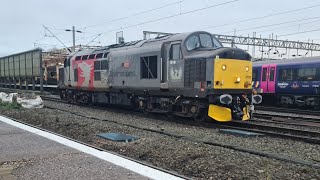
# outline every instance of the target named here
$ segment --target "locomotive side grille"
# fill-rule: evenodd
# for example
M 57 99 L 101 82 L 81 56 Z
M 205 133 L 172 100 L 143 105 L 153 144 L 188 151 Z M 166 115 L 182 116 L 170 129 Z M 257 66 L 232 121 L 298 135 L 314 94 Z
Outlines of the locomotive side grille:
M 194 87 L 194 82 L 202 82 L 206 80 L 206 60 L 204 59 L 188 59 L 185 61 L 184 76 L 185 74 L 184 85 L 186 87 Z

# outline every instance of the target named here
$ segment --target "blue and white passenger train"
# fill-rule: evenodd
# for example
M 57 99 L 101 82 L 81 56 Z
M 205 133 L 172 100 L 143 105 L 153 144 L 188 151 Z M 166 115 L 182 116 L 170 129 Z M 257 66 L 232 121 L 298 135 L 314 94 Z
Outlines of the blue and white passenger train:
M 320 108 L 320 57 L 308 57 L 306 58 L 300 58 L 280 60 L 261 61 L 257 61 L 253 63 L 253 86 L 262 90 L 262 93 L 264 97 L 264 101 L 275 102 L 280 105 L 291 105 L 315 108 Z

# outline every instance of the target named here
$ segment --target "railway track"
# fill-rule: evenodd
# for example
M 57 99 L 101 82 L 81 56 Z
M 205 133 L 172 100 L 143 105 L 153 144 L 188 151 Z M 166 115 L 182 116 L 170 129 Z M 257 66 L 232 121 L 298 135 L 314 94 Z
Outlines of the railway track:
M 250 122 L 234 121 L 230 123 L 223 124 L 215 122 L 213 124 L 212 122 L 208 123 L 204 123 L 192 121 L 187 121 L 176 118 L 174 120 L 179 122 L 177 123 L 181 123 L 194 126 L 199 126 L 207 128 L 229 128 L 254 132 L 274 137 L 279 137 L 283 138 L 296 140 L 315 144 L 320 144 L 320 132 L 314 131 L 308 131 L 299 129 L 283 127 L 279 127 L 271 125 L 265 125 L 257 124 Z M 67 103 L 67 102 L 57 98 L 47 97 L 43 97 L 44 100 L 46 100 L 58 102 Z M 154 118 L 163 120 L 164 118 L 158 116 L 154 116 L 150 115 Z M 134 113 L 140 116 L 143 116 L 143 114 L 139 113 Z M 103 107 L 97 107 L 103 109 L 105 108 Z M 123 110 L 127 113 L 128 110 Z M 174 136 L 177 137 L 181 137 L 178 135 Z M 65 110 L 57 109 L 58 110 L 64 111 Z M 88 106 L 83 105 L 87 108 Z M 94 108 L 97 109 L 96 105 Z M 165 133 L 163 132 L 161 131 L 161 133 Z M 132 113 L 134 112 L 129 112 Z M 90 118 L 92 117 L 87 117 Z
M 269 107 L 268 107 L 263 110 L 260 109 L 262 108 L 257 108 L 256 112 L 254 112 L 252 121 L 251 122 L 276 124 L 289 125 L 304 127 L 315 127 L 320 128 L 320 112 L 310 111 L 298 111 L 294 112 L 290 111 L 286 112 L 287 109 L 281 109 Z M 314 115 L 309 115 L 312 114 Z
M 274 137 L 279 137 L 287 139 L 291 139 L 315 144 L 320 144 L 320 132 L 316 131 L 308 131 L 294 128 L 280 127 L 271 125 L 267 125 L 257 124 L 249 122 L 248 122 L 235 121 L 228 124 L 218 125 L 219 127 L 236 129 L 239 130 L 249 131 L 263 134 Z
M 276 118 L 270 119 L 264 119 L 263 117 L 261 118 L 254 118 L 250 120 L 250 122 L 261 123 L 276 124 L 281 125 L 285 125 L 301 127 L 316 128 L 320 128 L 320 122 L 314 121 L 316 122 L 310 121 L 297 120 L 285 119 L 274 119 Z
M 298 115 L 296 116 L 302 115 L 307 116 L 305 115 L 312 116 L 320 116 L 320 111 L 318 110 L 306 110 L 300 109 L 284 108 L 277 107 L 265 106 L 255 106 L 255 109 L 259 111 L 267 111 L 281 113 L 288 113 Z M 292 118 L 294 118 L 293 116 Z M 320 121 L 320 118 L 319 119 Z

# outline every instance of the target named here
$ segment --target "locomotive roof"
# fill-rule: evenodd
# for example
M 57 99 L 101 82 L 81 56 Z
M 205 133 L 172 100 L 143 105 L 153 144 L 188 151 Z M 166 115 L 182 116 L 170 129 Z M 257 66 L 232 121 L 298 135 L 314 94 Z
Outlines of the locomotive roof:
M 88 55 L 94 53 L 105 52 L 111 50 L 119 50 L 135 48 L 143 47 L 144 46 L 161 48 L 161 46 L 163 42 L 170 41 L 181 41 L 185 39 L 190 35 L 194 33 L 205 33 L 212 34 L 204 31 L 193 31 L 195 32 L 190 32 L 171 34 L 145 40 L 140 40 L 122 43 L 123 44 L 115 44 L 95 49 L 80 51 L 73 53 L 70 54 L 70 56 L 77 56 Z
M 319 63 L 320 61 L 320 56 L 316 56 L 314 57 L 305 57 L 301 58 L 285 59 L 277 60 L 261 61 L 253 61 L 254 65 L 258 65 L 271 64 L 294 64 L 307 63 L 311 63 L 315 62 Z

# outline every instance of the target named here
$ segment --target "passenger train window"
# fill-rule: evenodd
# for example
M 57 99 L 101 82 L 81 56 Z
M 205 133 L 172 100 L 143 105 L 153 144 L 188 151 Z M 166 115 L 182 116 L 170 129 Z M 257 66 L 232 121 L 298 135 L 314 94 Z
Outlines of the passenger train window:
M 102 58 L 103 57 L 103 53 L 100 53 L 96 55 L 96 59 Z
M 295 76 L 296 73 L 294 72 L 296 72 L 295 69 L 280 69 L 279 74 L 281 75 L 279 76 L 281 81 L 292 81 L 296 79 Z
M 186 43 L 187 49 L 187 50 L 191 51 L 189 50 L 193 50 L 200 47 L 200 41 L 198 36 L 195 35 L 190 37 L 189 38 Z
M 257 81 L 257 74 L 258 72 L 257 71 L 259 70 L 255 69 L 252 71 L 252 81 Z
M 83 57 L 82 55 L 82 60 L 87 60 L 88 59 L 88 55 L 84 55 Z
M 320 81 L 320 67 L 318 68 L 317 69 L 317 75 L 316 78 L 317 76 L 317 81 Z
M 202 48 L 203 47 L 210 47 L 208 48 L 213 47 L 213 45 L 211 35 L 207 34 L 200 34 L 199 37 L 200 35 L 200 40 Z
M 297 80 L 300 81 L 314 81 L 318 80 L 316 76 L 317 73 L 316 72 L 317 68 L 313 67 L 309 67 L 311 68 L 299 68 L 297 72 Z
M 262 81 L 266 81 L 267 77 L 267 68 L 263 68 L 262 79 Z
M 95 54 L 91 54 L 89 57 L 89 59 L 94 59 L 95 58 Z
M 270 81 L 274 81 L 275 69 L 276 68 L 272 67 L 270 69 L 270 75 L 269 79 Z
M 171 46 L 170 55 L 170 60 L 173 60 L 182 59 L 181 48 L 180 44 L 174 44 Z
M 77 60 L 81 60 L 81 56 L 77 56 L 75 59 L 77 62 Z

